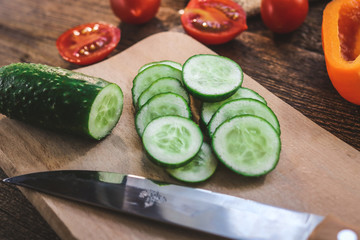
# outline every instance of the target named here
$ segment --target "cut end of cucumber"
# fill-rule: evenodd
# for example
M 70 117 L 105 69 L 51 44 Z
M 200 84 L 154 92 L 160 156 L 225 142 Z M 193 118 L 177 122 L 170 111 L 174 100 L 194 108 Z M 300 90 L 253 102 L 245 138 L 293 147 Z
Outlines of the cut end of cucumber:
M 214 151 L 218 158 L 228 167 L 237 173 L 247 176 L 258 176 L 266 174 L 273 170 L 276 166 L 279 159 L 281 144 L 280 138 L 275 129 L 265 120 L 259 117 L 248 115 L 244 115 L 242 116 L 238 116 L 226 121 L 215 131 L 212 141 Z
M 122 112 L 123 106 L 123 94 L 119 86 L 115 84 L 110 84 L 99 92 L 94 101 L 92 105 L 89 117 L 89 124 L 88 122 L 89 134 L 95 139 L 100 139 L 108 135 L 118 122 Z

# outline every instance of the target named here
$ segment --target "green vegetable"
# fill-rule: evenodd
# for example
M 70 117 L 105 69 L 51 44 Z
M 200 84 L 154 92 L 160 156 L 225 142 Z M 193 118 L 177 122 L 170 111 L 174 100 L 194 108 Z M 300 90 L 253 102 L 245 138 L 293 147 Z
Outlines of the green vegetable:
M 181 82 L 175 78 L 165 77 L 166 78 L 161 78 L 152 83 L 147 89 L 142 92 L 138 99 L 138 109 L 142 107 L 150 98 L 158 94 L 162 93 L 166 93 L 168 92 L 177 94 L 181 96 L 185 99 L 188 104 L 190 103 L 190 99 L 188 94 L 186 90 L 184 88 Z
M 276 167 L 279 159 L 281 147 L 279 122 L 275 114 L 267 105 L 265 99 L 253 90 L 241 87 L 243 80 L 243 72 L 239 65 L 230 59 L 221 56 L 205 54 L 199 54 L 189 58 L 183 65 L 182 72 L 166 65 L 166 61 L 162 62 L 153 62 L 143 66 L 134 80 L 132 90 L 134 106 L 137 106 L 135 125 L 144 145 L 145 150 L 150 160 L 159 165 L 164 166 L 169 174 L 176 179 L 185 182 L 200 182 L 204 181 L 213 175 L 217 167 L 217 158 L 227 167 L 239 174 L 247 176 L 260 176 L 268 173 Z M 211 147 L 202 141 L 203 137 L 199 127 L 190 119 L 192 114 L 188 105 L 189 94 L 203 102 L 199 121 L 209 134 L 211 141 Z M 181 72 L 182 78 L 177 75 Z
M 137 106 L 138 99 L 142 92 L 148 88 L 152 83 L 161 78 L 166 77 L 171 77 L 177 79 L 182 82 L 182 78 L 181 71 L 168 65 L 162 64 L 155 64 L 138 73 L 134 79 L 133 82 L 132 92 L 133 102 L 134 106 Z
M 217 167 L 218 162 L 216 157 L 212 152 L 210 145 L 204 142 L 203 143 L 201 149 L 191 161 L 191 162 L 182 167 L 171 169 L 172 168 L 165 169 L 170 175 L 178 180 L 185 182 L 189 182 L 192 183 L 205 181 L 213 175 Z
M 220 124 L 228 119 L 233 117 L 237 115 L 249 114 L 264 118 L 267 121 L 274 127 L 278 134 L 280 134 L 280 126 L 278 120 L 276 116 L 270 108 L 261 102 L 253 99 L 246 99 L 242 99 L 232 100 L 222 105 L 213 116 L 210 121 L 208 125 L 208 130 L 209 136 L 213 135 L 216 129 Z
M 183 82 L 188 91 L 196 98 L 202 101 L 213 102 L 224 100 L 234 94 L 241 85 L 243 80 L 243 72 L 239 65 L 235 62 L 225 57 L 215 55 L 201 54 L 190 57 L 183 65 Z
M 81 135 L 96 139 L 101 139 L 111 132 L 117 123 L 122 112 L 123 104 L 123 94 L 119 86 L 99 78 L 89 76 L 60 68 L 37 64 L 17 63 L 0 68 L 0 113 L 12 118 L 45 128 L 62 132 Z
M 222 163 L 235 172 L 247 176 L 258 176 L 266 174 L 273 170 L 276 166 L 278 162 L 280 154 L 281 144 L 280 138 L 276 130 L 267 121 L 262 118 L 251 115 L 242 115 L 227 120 L 220 125 L 215 132 L 212 139 L 212 146 L 215 154 Z
M 161 61 L 151 62 L 146 64 L 141 67 L 139 67 L 141 68 L 137 71 L 140 72 L 151 66 L 155 65 L 160 64 L 168 65 L 177 69 L 181 71 L 182 71 L 182 65 L 179 63 L 172 61 L 168 60 L 165 60 Z
M 262 102 L 265 104 L 267 104 L 264 98 L 257 93 L 253 90 L 247 88 L 241 87 L 233 94 L 233 95 L 226 99 L 222 101 L 218 102 L 205 102 L 202 104 L 201 111 L 201 119 L 202 123 L 206 126 L 209 122 L 211 118 L 215 113 L 223 104 L 236 99 L 249 98 L 257 100 Z
M 182 166 L 190 162 L 200 149 L 203 141 L 203 136 L 199 127 L 191 120 L 187 118 L 176 116 L 163 116 L 155 119 L 149 123 L 145 129 L 142 137 L 143 145 L 151 160 L 153 160 L 156 164 L 170 168 L 174 168 Z
M 153 96 L 136 114 L 135 121 L 136 129 L 139 135 L 142 136 L 144 130 L 147 125 L 154 119 L 161 116 L 174 115 L 189 118 L 192 116 L 190 108 L 185 100 L 179 95 L 171 93 L 164 93 Z

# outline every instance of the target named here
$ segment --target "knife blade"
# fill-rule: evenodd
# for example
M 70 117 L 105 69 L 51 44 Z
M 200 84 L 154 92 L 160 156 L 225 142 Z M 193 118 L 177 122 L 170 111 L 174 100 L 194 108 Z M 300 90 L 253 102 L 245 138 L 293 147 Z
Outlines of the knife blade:
M 120 212 L 131 214 L 161 222 L 180 226 L 226 238 L 248 240 L 252 239 L 261 240 L 268 240 L 272 239 L 281 240 L 306 240 L 312 235 L 312 239 L 318 239 L 314 231 L 321 225 L 327 223 L 318 232 L 328 229 L 323 235 L 333 232 L 330 239 L 342 239 L 333 237 L 335 233 L 338 237 L 346 230 L 345 235 L 353 234 L 356 238 L 343 238 L 349 240 L 357 240 L 360 235 L 354 230 L 346 229 L 346 225 L 318 215 L 278 208 L 253 201 L 202 189 L 170 184 L 137 176 L 110 172 L 79 170 L 61 170 L 32 173 L 3 179 L 3 182 L 13 184 L 56 196 Z M 334 227 L 329 228 L 335 223 Z

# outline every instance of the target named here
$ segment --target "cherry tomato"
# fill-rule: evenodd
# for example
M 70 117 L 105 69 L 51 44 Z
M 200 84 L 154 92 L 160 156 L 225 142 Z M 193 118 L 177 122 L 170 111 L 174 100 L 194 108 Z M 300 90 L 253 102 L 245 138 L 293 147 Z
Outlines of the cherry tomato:
M 113 10 L 114 14 L 124 22 L 134 24 L 141 24 L 146 22 L 152 19 L 156 14 L 159 8 L 161 0 L 110 0 L 112 10 Z
M 263 21 L 268 28 L 274 32 L 279 33 L 288 33 L 293 31 L 299 27 L 304 21 L 307 15 L 309 6 L 308 0 L 262 0 L 261 5 L 261 16 Z
M 230 0 L 190 0 L 181 17 L 182 24 L 186 32 L 192 37 L 205 44 L 221 44 L 230 41 L 243 31 L 247 29 L 246 18 L 246 14 L 241 6 Z
M 98 23 L 91 23 L 80 25 L 66 31 L 57 39 L 56 44 L 58 50 L 61 56 L 67 61 L 80 65 L 86 65 L 94 63 L 100 61 L 110 54 L 111 52 L 116 46 L 120 40 L 120 29 L 110 24 L 97 22 Z

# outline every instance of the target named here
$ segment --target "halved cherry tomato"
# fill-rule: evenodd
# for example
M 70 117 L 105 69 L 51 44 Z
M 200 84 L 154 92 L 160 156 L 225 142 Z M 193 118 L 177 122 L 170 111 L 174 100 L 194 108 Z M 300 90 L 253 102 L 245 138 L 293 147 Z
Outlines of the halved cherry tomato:
M 161 0 L 110 0 L 112 10 L 113 10 L 114 14 L 124 22 L 128 23 L 137 24 L 141 24 L 146 22 L 152 19 L 156 14 L 159 8 Z
M 110 54 L 120 41 L 120 29 L 110 24 L 98 22 L 94 23 L 91 23 L 80 25 L 66 31 L 57 39 L 56 44 L 58 50 L 61 56 L 67 61 L 80 65 L 86 65 L 94 63 L 100 61 Z
M 243 31 L 247 29 L 246 18 L 246 14 L 242 7 L 236 3 L 230 0 L 190 0 L 181 17 L 182 24 L 186 32 L 192 37 L 205 44 L 221 44 L 230 41 Z
M 288 33 L 297 29 L 304 21 L 307 15 L 309 6 L 308 0 L 262 0 L 261 5 L 261 16 L 263 21 L 268 28 L 274 32 L 279 33 Z

